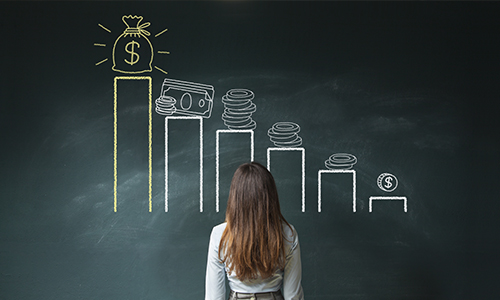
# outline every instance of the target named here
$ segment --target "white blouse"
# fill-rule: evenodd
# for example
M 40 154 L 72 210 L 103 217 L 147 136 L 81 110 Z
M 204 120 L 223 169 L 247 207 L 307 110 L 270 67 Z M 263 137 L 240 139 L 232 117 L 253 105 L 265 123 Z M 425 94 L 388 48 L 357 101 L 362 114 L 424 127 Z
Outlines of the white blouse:
M 239 280 L 234 273 L 229 274 L 227 268 L 219 258 L 219 246 L 222 234 L 226 226 L 226 222 L 214 227 L 211 234 L 208 252 L 205 287 L 205 300 L 225 300 L 225 278 L 227 275 L 230 289 L 235 292 L 248 293 L 274 292 L 281 289 L 285 300 L 303 300 L 304 298 L 301 282 L 301 270 L 300 247 L 297 233 L 294 228 L 290 229 L 286 224 L 283 225 L 284 235 L 284 242 L 286 261 L 284 270 L 278 270 L 275 274 L 268 278 L 242 281 Z

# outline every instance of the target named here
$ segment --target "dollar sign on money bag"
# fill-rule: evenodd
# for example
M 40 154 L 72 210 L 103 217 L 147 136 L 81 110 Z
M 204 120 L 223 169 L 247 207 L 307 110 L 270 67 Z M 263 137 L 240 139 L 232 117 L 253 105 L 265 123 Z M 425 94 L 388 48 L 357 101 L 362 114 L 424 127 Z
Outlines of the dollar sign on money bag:
M 138 73 L 149 72 L 153 71 L 151 66 L 153 59 L 153 48 L 148 38 L 147 38 L 150 34 L 145 28 L 149 27 L 151 23 L 140 24 L 143 19 L 143 16 L 123 16 L 122 21 L 126 24 L 127 28 L 125 30 L 115 41 L 113 49 L 113 65 L 112 70 L 120 72 L 133 74 Z
M 130 42 L 126 44 L 125 49 L 126 52 L 131 54 L 131 57 L 129 62 L 127 59 L 124 59 L 125 62 L 130 65 L 134 65 L 135 64 L 139 61 L 140 57 L 135 51 L 134 47 L 136 44 L 138 49 L 140 46 L 140 44 L 133 40 L 133 41 Z

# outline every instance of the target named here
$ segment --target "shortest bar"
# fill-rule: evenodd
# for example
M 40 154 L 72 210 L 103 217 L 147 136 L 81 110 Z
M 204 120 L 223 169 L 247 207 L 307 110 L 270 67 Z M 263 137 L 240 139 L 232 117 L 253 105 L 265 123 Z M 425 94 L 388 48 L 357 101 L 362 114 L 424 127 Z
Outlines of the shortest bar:
M 371 196 L 369 199 L 369 211 L 371 214 L 372 210 L 372 204 L 373 200 L 378 200 L 378 201 L 382 200 L 389 201 L 403 201 L 404 203 L 404 212 L 407 213 L 407 198 L 402 196 Z

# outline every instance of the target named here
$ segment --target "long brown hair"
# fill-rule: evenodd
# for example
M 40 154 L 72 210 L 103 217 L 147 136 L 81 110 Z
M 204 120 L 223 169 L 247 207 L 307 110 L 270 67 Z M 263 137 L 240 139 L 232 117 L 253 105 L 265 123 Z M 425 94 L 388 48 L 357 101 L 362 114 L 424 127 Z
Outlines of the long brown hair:
M 219 248 L 219 258 L 226 264 L 230 273 L 234 272 L 240 281 L 261 277 L 267 278 L 273 275 L 277 269 L 284 269 L 283 223 L 290 226 L 281 214 L 278 195 L 274 179 L 269 171 L 258 163 L 252 162 L 241 165 L 236 171 L 232 179 L 226 211 L 226 220 L 227 224 L 220 241 Z

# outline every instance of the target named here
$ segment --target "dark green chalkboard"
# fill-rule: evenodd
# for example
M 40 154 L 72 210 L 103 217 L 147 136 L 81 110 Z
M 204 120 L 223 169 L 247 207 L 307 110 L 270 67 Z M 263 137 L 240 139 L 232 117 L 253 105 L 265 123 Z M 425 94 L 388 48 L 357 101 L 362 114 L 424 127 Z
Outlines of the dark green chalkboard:
M 498 211 L 499 126 L 497 104 L 499 98 L 500 8 L 498 3 L 453 3 L 235 2 L 1 2 L 0 7 L 0 29 L 2 40 L 0 54 L 0 134 L 2 158 L 0 162 L 0 299 L 203 299 L 207 243 L 212 226 L 222 223 L 231 175 L 239 164 L 251 159 L 250 133 L 225 134 L 223 96 L 236 89 L 252 91 L 256 109 L 252 114 L 254 159 L 266 165 L 268 149 L 275 147 L 267 133 L 277 122 L 292 122 L 300 126 L 301 151 L 271 151 L 271 169 L 277 181 L 284 216 L 298 229 L 302 248 L 303 286 L 307 299 L 496 299 L 500 249 Z M 191 93 L 207 93 L 213 105 L 209 114 L 197 119 L 168 119 L 155 111 L 165 80 L 186 81 Z M 142 60 L 153 50 L 151 72 L 134 64 L 122 65 L 138 59 L 129 41 L 118 41 L 126 28 L 122 16 L 142 16 L 152 49 L 140 53 Z M 319 186 L 319 170 L 326 170 L 325 160 L 337 153 L 351 154 L 358 160 L 348 173 L 322 173 Z M 376 181 L 385 172 L 399 180 L 393 192 Z M 405 201 L 369 201 L 370 197 L 404 197 Z M 121 71 L 113 70 L 113 53 L 122 64 Z M 194 103 L 186 115 L 193 116 L 199 102 Z M 202 127 L 202 162 L 200 166 L 200 123 Z M 353 173 L 356 177 L 356 195 L 353 201 Z M 165 163 L 169 190 L 165 195 Z M 317 201 L 321 189 L 321 213 Z M 166 121 L 169 137 L 165 147 Z

